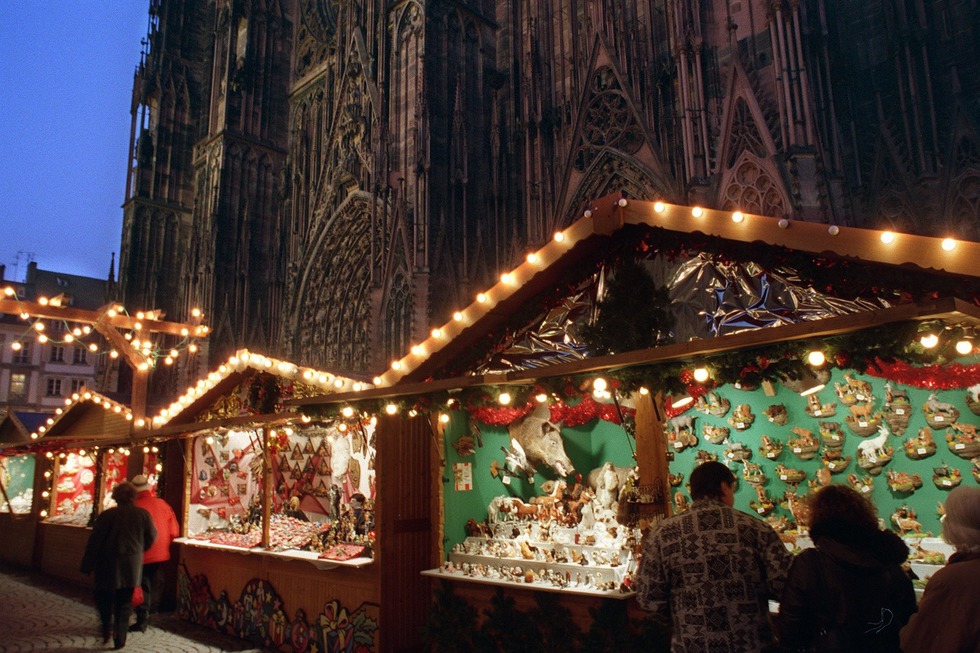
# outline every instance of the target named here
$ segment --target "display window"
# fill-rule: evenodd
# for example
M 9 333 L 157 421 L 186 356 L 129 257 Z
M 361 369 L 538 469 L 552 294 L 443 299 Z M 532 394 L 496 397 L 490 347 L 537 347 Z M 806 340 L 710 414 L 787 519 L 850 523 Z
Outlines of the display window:
M 14 456 L 0 456 L 0 481 L 3 491 L 0 495 L 0 512 L 18 514 L 28 514 L 32 511 L 35 464 L 35 454 L 26 454 Z
M 306 551 L 337 560 L 370 557 L 373 540 L 373 515 L 375 491 L 373 424 L 367 423 L 269 430 L 231 431 L 203 435 L 194 439 L 188 522 L 188 537 L 200 542 L 250 549 L 261 547 L 263 534 L 262 485 L 266 461 L 271 467 L 269 495 L 270 504 L 269 541 L 264 550 L 273 552 Z
M 102 457 L 103 472 L 102 483 L 102 511 L 115 506 L 116 502 L 111 498 L 111 493 L 115 486 L 127 479 L 128 464 L 129 454 L 127 450 L 109 450 Z
M 65 452 L 56 457 L 55 462 L 52 487 L 50 491 L 51 507 L 46 522 L 80 526 L 87 525 L 91 517 L 94 504 L 96 467 L 96 454 L 82 450 L 75 452 Z

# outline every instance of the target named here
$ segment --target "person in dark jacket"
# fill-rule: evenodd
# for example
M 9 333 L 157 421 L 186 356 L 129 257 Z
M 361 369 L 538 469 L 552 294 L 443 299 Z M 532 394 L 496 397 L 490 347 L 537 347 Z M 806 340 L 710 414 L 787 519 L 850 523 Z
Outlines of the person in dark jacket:
M 113 637 L 115 649 L 120 649 L 125 646 L 129 623 L 132 613 L 132 600 L 134 588 L 140 584 L 144 551 L 150 548 L 157 535 L 151 516 L 147 511 L 134 505 L 137 494 L 135 487 L 130 482 L 122 482 L 112 490 L 112 497 L 118 505 L 101 513 L 94 523 L 81 563 L 81 572 L 94 574 L 95 601 L 102 625 L 103 643 L 108 644 Z
M 902 650 L 906 653 L 980 653 L 980 488 L 961 486 L 951 491 L 945 502 L 945 514 L 942 524 L 943 538 L 956 549 L 945 565 L 928 580 L 918 610 L 901 633 Z
M 848 486 L 832 485 L 821 489 L 810 499 L 810 534 L 815 546 L 800 553 L 792 564 L 781 601 L 777 622 L 781 646 L 787 651 L 899 653 L 899 632 L 917 608 L 911 579 L 902 567 L 908 556 L 908 548 L 898 535 L 879 529 L 874 507 L 862 496 Z

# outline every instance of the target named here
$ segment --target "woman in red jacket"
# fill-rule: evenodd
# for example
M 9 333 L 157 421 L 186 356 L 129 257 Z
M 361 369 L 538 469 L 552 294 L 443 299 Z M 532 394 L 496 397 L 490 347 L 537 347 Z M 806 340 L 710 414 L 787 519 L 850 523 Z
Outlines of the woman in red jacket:
M 145 475 L 140 474 L 134 477 L 131 482 L 138 492 L 135 505 L 147 511 L 150 515 L 157 531 L 158 535 L 152 546 L 144 553 L 143 560 L 141 585 L 144 593 L 144 601 L 136 610 L 137 621 L 130 627 L 131 631 L 144 632 L 147 627 L 151 611 L 157 609 L 163 592 L 165 579 L 163 571 L 164 563 L 170 559 L 170 546 L 173 539 L 179 535 L 179 527 L 173 510 L 167 502 L 155 496 L 154 490 Z

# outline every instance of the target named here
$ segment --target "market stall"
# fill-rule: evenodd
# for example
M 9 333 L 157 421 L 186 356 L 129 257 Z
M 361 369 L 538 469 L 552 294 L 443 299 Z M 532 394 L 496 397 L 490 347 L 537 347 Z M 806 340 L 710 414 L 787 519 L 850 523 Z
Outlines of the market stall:
M 438 421 L 441 538 L 428 577 L 440 579 L 428 623 L 438 640 L 440 623 L 455 624 L 446 642 L 488 635 L 508 610 L 540 615 L 550 595 L 574 616 L 578 638 L 612 637 L 608 624 L 638 623 L 630 596 L 640 533 L 664 515 L 684 509 L 690 500 L 685 478 L 699 461 L 726 461 L 740 477 L 735 506 L 769 521 L 791 549 L 808 545 L 803 497 L 823 483 L 848 483 L 870 497 L 886 525 L 905 535 L 917 564 L 940 562 L 938 510 L 947 491 L 961 482 L 977 482 L 980 363 L 975 338 L 980 319 L 979 244 L 844 228 L 607 197 L 439 328 L 360 392 L 291 401 L 304 413 L 325 420 L 345 409 L 363 415 L 420 412 Z M 495 598 L 501 590 L 516 603 L 504 605 Z
M 328 420 L 312 420 L 282 406 L 285 400 L 360 388 L 362 382 L 240 350 L 154 420 L 153 437 L 182 437 L 187 465 L 184 481 L 184 530 L 180 544 L 179 614 L 190 620 L 274 648 L 286 650 L 347 650 L 355 641 L 367 650 L 397 650 L 405 605 L 427 596 L 402 587 L 397 599 L 386 601 L 384 591 L 390 579 L 404 579 L 403 565 L 412 564 L 410 579 L 425 565 L 411 562 L 414 556 L 429 555 L 431 542 L 416 542 L 429 528 L 428 502 L 422 499 L 428 483 L 427 428 L 396 442 L 379 437 L 378 421 L 350 415 Z M 385 461 L 414 459 L 415 469 L 385 471 Z M 405 513 L 406 506 L 423 505 L 422 519 Z M 412 544 L 406 548 L 394 548 L 386 541 Z
M 91 523 L 100 511 L 112 506 L 110 492 L 115 485 L 140 471 L 144 459 L 141 451 L 132 452 L 131 441 L 133 416 L 128 407 L 98 393 L 83 388 L 66 401 L 66 405 L 50 416 L 30 434 L 31 442 L 23 448 L 33 453 L 37 463 L 35 474 L 40 484 L 37 533 L 34 545 L 34 564 L 46 573 L 85 584 L 89 581 L 78 569 L 88 536 Z
M 46 419 L 47 414 L 7 410 L 0 422 L 0 530 L 9 536 L 5 545 L 0 548 L 0 560 L 22 565 L 31 565 L 37 518 L 34 509 L 35 503 L 34 499 L 37 483 L 35 472 L 35 454 L 22 452 L 18 449 L 30 441 L 30 432 Z

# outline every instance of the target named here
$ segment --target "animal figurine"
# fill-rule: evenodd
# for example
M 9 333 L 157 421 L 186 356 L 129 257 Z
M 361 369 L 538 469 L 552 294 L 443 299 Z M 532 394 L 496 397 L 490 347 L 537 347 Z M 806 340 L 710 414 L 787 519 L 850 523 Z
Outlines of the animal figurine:
M 754 421 L 755 417 L 751 410 L 750 404 L 739 404 L 728 419 L 728 423 L 737 430 L 741 431 L 750 427 Z
M 695 462 L 697 466 L 706 462 L 712 462 L 717 461 L 717 455 L 702 449 L 697 451 L 695 455 Z
M 683 473 L 676 474 L 668 473 L 668 482 L 671 487 L 676 487 L 680 486 L 683 481 L 684 475 Z
M 603 465 L 596 479 L 595 489 L 596 493 L 596 501 L 602 507 L 609 510 L 614 510 L 619 497 L 619 493 L 620 485 L 619 478 L 612 463 L 608 462 Z M 592 477 L 590 473 L 590 484 Z
M 807 396 L 807 405 L 804 409 L 806 413 L 812 417 L 830 417 L 836 415 L 836 402 L 832 402 L 828 404 L 822 404 L 816 393 Z
M 759 453 L 770 460 L 775 460 L 780 456 L 783 450 L 783 445 L 781 441 L 775 438 L 771 438 L 767 435 L 763 435 L 761 438 L 761 445 L 759 448 Z
M 910 438 L 902 444 L 907 457 L 913 460 L 917 460 L 926 458 L 935 454 L 937 450 L 937 446 L 933 437 L 932 432 L 928 427 L 923 427 L 919 429 L 917 436 Z
M 912 533 L 917 534 L 922 534 L 922 528 L 921 523 L 917 521 L 915 511 L 904 504 L 891 515 L 891 520 L 901 535 L 904 535 Z
M 980 416 L 980 383 L 971 386 L 967 389 L 966 404 L 970 411 L 975 415 Z
M 767 407 L 764 411 L 764 413 L 771 422 L 777 425 L 785 425 L 788 421 L 788 413 L 785 404 L 774 404 Z
M 946 440 L 948 449 L 953 453 L 965 459 L 972 459 L 980 454 L 980 436 L 976 426 L 958 422 L 952 422 L 946 432 Z
M 864 495 L 868 495 L 873 491 L 874 485 L 874 480 L 872 476 L 866 476 L 862 478 L 852 473 L 847 476 L 847 479 L 850 486 L 858 492 Z
M 696 416 L 684 413 L 684 414 L 677 415 L 668 419 L 667 430 L 676 433 L 684 432 L 693 433 L 694 431 L 694 423 Z
M 766 516 L 773 512 L 775 508 L 775 503 L 762 485 L 755 485 L 756 495 L 756 500 L 750 500 L 750 508 L 761 515 Z
M 717 417 L 723 417 L 730 410 L 730 401 L 723 397 L 719 397 L 716 393 L 712 391 L 703 396 L 699 397 L 694 406 L 695 409 L 706 414 L 710 414 Z
M 922 486 L 922 480 L 920 474 L 913 474 L 891 470 L 888 470 L 887 475 L 889 488 L 894 492 L 903 493 L 911 493 Z
M 810 512 L 809 505 L 805 495 L 801 497 L 795 489 L 793 490 L 788 490 L 783 494 L 789 511 L 801 529 L 808 527 Z
M 804 470 L 789 468 L 781 463 L 776 466 L 777 477 L 788 484 L 794 485 L 799 483 L 806 479 L 807 475 Z
M 942 428 L 957 420 L 959 416 L 959 410 L 949 403 L 940 401 L 935 393 L 930 393 L 927 400 L 923 406 L 923 412 L 926 418 L 927 425 L 935 429 Z
M 885 384 L 885 402 L 890 404 L 895 403 L 911 404 L 907 391 L 904 389 L 895 389 L 888 380 Z
M 812 431 L 799 427 L 795 427 L 790 430 L 798 437 L 795 439 L 790 439 L 787 444 L 791 451 L 801 460 L 809 460 L 813 458 L 819 449 L 819 442 L 814 436 Z
M 831 474 L 835 474 L 840 473 L 846 470 L 852 460 L 852 456 L 844 456 L 841 449 L 825 447 L 821 457 L 825 467 L 818 471 L 826 471 Z
M 829 448 L 842 448 L 844 444 L 844 433 L 839 422 L 820 421 L 818 423 L 820 436 L 825 446 Z
M 950 467 L 945 461 L 940 467 L 934 468 L 932 477 L 934 485 L 938 488 L 944 490 L 949 490 L 959 485 L 962 481 L 962 474 L 959 470 Z
M 688 508 L 688 499 L 680 492 L 676 492 L 673 499 L 675 510 L 675 514 L 679 514 L 685 512 Z
M 561 423 L 551 421 L 549 408 L 541 403 L 534 411 L 510 424 L 508 430 L 511 439 L 521 445 L 526 454 L 527 461 L 531 464 L 539 463 L 551 468 L 562 478 L 574 473 L 574 468 L 564 449 L 561 433 Z
M 726 441 L 730 433 L 730 428 L 707 424 L 702 427 L 702 433 L 706 441 L 712 444 L 721 444 Z
M 834 382 L 835 388 L 840 401 L 845 405 L 850 406 L 859 402 L 865 402 L 872 403 L 874 398 L 872 394 L 872 389 L 870 383 L 853 377 L 849 374 L 844 374 L 845 383 Z
M 889 434 L 883 424 L 879 428 L 879 435 L 873 438 L 860 442 L 858 446 L 858 463 L 861 468 L 867 470 L 874 475 L 880 473 L 882 467 L 892 459 L 894 449 L 886 445 Z
M 767 479 L 765 474 L 760 465 L 748 462 L 743 462 L 743 470 L 742 475 L 746 482 L 757 486 L 765 484 Z
M 751 457 L 752 451 L 748 446 L 741 442 L 732 442 L 729 447 L 725 449 L 725 457 L 732 461 L 739 462 L 748 461 Z

